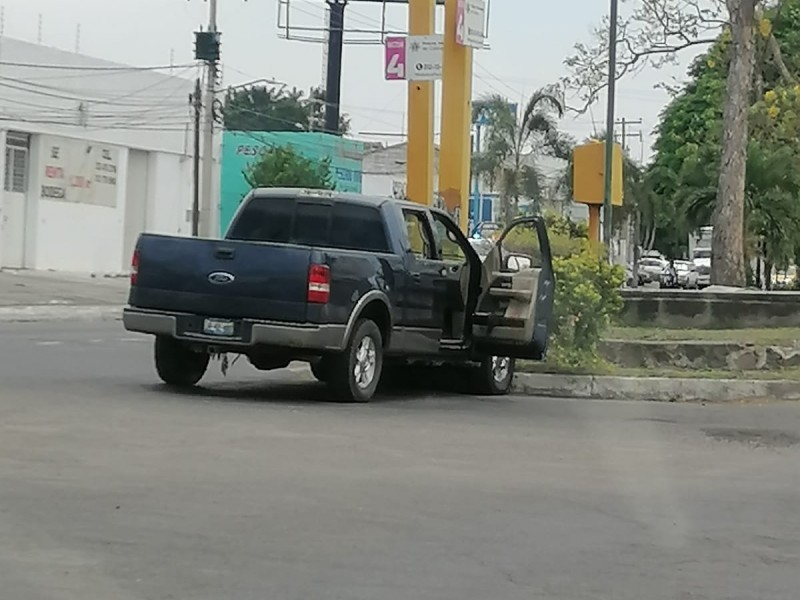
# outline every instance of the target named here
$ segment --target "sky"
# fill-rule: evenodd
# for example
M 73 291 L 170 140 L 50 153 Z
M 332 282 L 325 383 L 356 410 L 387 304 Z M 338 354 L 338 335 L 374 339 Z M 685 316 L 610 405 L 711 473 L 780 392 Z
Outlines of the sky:
M 132 65 L 192 64 L 193 32 L 208 21 L 208 4 L 203 0 L 0 0 L 3 11 L 3 35 L 72 51 Z M 565 74 L 563 62 L 576 42 L 589 42 L 591 30 L 608 10 L 607 0 L 562 0 L 553 3 L 540 0 L 490 0 L 489 49 L 475 52 L 474 97 L 497 92 L 516 102 Z M 222 33 L 223 85 L 235 85 L 267 77 L 303 89 L 323 83 L 323 44 L 284 39 L 278 25 L 279 4 L 289 4 L 289 23 L 311 29 L 290 34 L 320 38 L 324 23 L 325 5 L 323 0 L 220 0 L 219 27 Z M 345 47 L 342 86 L 342 106 L 352 119 L 352 133 L 361 139 L 401 140 L 385 134 L 400 134 L 404 131 L 406 86 L 403 82 L 383 80 L 383 47 L 363 44 Z M 676 67 L 660 71 L 645 71 L 618 84 L 617 117 L 643 121 L 629 128 L 632 133 L 644 132 L 644 145 L 634 138 L 628 141 L 633 158 L 650 155 L 651 132 L 668 97 L 666 92 L 653 88 L 657 82 L 682 77 L 692 55 L 684 55 Z M 346 12 L 345 29 L 361 29 L 360 40 L 378 42 L 383 14 L 381 4 L 351 0 Z M 588 114 L 563 119 L 561 128 L 580 140 L 605 127 L 605 98 L 601 98 Z M 393 30 L 406 31 L 405 7 L 391 6 L 386 9 L 386 24 Z M 286 6 L 280 23 L 285 24 Z

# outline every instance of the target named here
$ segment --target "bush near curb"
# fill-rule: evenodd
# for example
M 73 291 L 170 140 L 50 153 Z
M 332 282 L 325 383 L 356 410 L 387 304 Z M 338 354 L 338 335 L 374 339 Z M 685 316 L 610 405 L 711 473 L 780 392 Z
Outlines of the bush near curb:
M 598 345 L 615 315 L 619 314 L 624 306 L 620 290 L 625 278 L 623 267 L 608 265 L 606 250 L 602 244 L 591 242 L 587 239 L 587 227 L 559 215 L 545 214 L 544 218 L 554 259 L 553 264 L 556 286 L 553 318 L 551 324 L 551 342 L 548 361 L 560 368 L 581 372 L 604 371 L 609 367 L 599 354 Z M 539 246 L 532 229 L 518 228 L 510 233 L 503 243 L 508 250 L 526 253 Z

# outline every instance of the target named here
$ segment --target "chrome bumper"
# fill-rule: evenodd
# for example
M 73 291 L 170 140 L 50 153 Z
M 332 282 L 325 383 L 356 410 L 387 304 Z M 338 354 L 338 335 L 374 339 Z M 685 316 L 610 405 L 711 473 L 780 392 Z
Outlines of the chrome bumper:
M 243 335 L 234 338 L 213 336 L 196 333 L 180 332 L 179 323 L 182 318 L 197 318 L 197 315 L 178 313 L 167 313 L 142 309 L 126 308 L 123 312 L 123 325 L 127 331 L 171 337 L 177 339 L 227 347 L 241 346 L 248 347 L 263 345 L 309 350 L 339 351 L 344 349 L 346 333 L 346 325 L 321 325 L 291 324 L 250 320 L 242 320 Z

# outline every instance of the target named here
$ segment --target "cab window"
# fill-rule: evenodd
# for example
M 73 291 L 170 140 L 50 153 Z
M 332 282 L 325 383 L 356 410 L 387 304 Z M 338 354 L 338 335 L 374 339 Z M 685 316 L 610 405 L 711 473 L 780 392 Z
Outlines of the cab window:
M 411 251 L 417 259 L 428 259 L 433 258 L 433 241 L 430 236 L 430 232 L 423 214 L 415 211 L 408 210 L 404 210 L 403 213 Z

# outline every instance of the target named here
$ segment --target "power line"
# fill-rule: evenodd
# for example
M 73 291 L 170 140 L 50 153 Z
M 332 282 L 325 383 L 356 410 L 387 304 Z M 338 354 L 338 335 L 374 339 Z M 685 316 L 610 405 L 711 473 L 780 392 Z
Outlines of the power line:
M 122 72 L 141 71 L 150 71 L 167 70 L 177 68 L 190 68 L 195 66 L 194 64 L 178 65 L 138 66 L 128 66 L 124 65 L 114 66 L 89 66 L 54 64 L 30 63 L 25 62 L 5 61 L 0 60 L 0 66 L 7 66 L 25 68 L 61 70 L 82 71 L 105 71 L 109 72 L 114 71 Z

